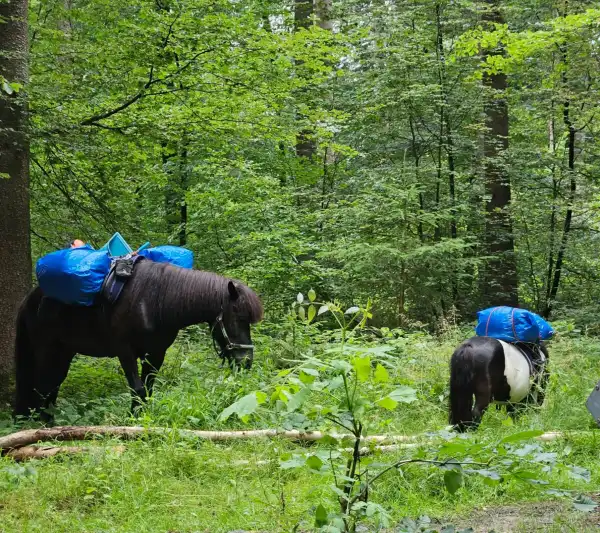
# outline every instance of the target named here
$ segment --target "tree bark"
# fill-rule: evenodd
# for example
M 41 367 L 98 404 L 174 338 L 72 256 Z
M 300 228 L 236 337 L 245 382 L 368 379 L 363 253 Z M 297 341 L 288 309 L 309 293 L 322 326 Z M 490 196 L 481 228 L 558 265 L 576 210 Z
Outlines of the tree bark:
M 282 431 L 275 429 L 270 429 L 239 431 L 208 431 L 165 428 L 161 427 L 119 426 L 60 426 L 52 428 L 32 429 L 20 431 L 0 438 L 0 451 L 2 455 L 16 454 L 15 450 L 21 449 L 44 441 L 77 441 L 92 440 L 97 437 L 114 437 L 129 440 L 146 437 L 150 435 L 170 435 L 174 433 L 183 438 L 224 442 L 234 440 L 265 439 L 272 439 L 281 438 L 301 442 L 316 442 L 328 437 L 332 437 L 339 441 L 348 439 L 355 440 L 355 436 L 351 434 L 340 434 L 317 431 L 300 431 L 296 430 Z M 423 435 L 372 435 L 360 437 L 362 442 L 382 446 L 398 445 L 399 447 L 405 443 L 411 443 L 426 442 L 432 440 L 431 436 Z M 538 440 L 547 441 L 555 440 L 564 436 L 563 432 L 549 432 L 536 437 Z M 78 452 L 81 448 L 75 447 L 71 449 Z M 592 432 L 581 432 L 578 434 L 589 434 Z M 51 455 L 59 452 L 47 452 Z
M 32 459 L 43 459 L 53 457 L 57 455 L 74 455 L 89 452 L 99 452 L 106 453 L 106 451 L 110 451 L 114 453 L 121 454 L 126 450 L 125 446 L 116 446 L 104 448 L 95 447 L 63 446 L 26 446 L 19 448 L 12 448 L 6 455 L 15 461 L 20 462 Z
M 556 223 L 557 205 L 559 193 L 559 185 L 556 174 L 557 170 L 555 161 L 557 144 L 556 145 L 554 110 L 554 101 L 552 101 L 551 111 L 552 117 L 549 121 L 548 128 L 549 150 L 553 157 L 552 170 L 552 201 L 549 224 L 549 237 L 547 269 L 547 273 L 545 283 L 546 291 L 544 305 L 542 313 L 545 319 L 549 318 L 550 307 L 549 306 L 553 276 L 554 268 L 554 259 L 555 237 Z
M 325 30 L 332 31 L 333 29 L 333 21 L 331 17 L 332 9 L 332 0 L 314 0 L 314 9 L 317 19 L 317 23 L 320 28 Z
M 15 327 L 15 317 L 19 305 L 31 286 L 30 218 L 29 209 L 29 146 L 26 129 L 27 125 L 27 113 L 24 90 L 10 94 L 2 88 L 3 80 L 8 83 L 15 82 L 23 85 L 27 82 L 28 32 L 27 24 L 28 0 L 10 0 L 0 3 L 0 215 L 0 399 L 5 400 L 9 398 L 13 363 Z
M 505 73 L 486 73 L 482 79 L 488 94 L 484 105 L 485 120 L 484 143 L 485 174 L 486 212 L 485 243 L 485 253 L 489 258 L 486 265 L 484 278 L 483 297 L 484 303 L 488 305 L 501 305 L 518 306 L 518 278 L 510 209 L 511 199 L 511 187 L 507 169 L 502 159 L 508 148 L 509 123 L 508 108 L 505 93 L 507 86 L 507 78 Z M 489 8 L 483 19 L 490 23 L 505 23 L 496 0 L 487 0 Z M 501 50 L 483 50 L 483 56 L 501 53 Z
M 187 243 L 187 226 L 188 218 L 186 196 L 189 184 L 188 167 L 188 146 L 189 142 L 185 135 L 180 142 L 181 146 L 177 146 L 177 152 L 167 153 L 166 143 L 163 143 L 162 150 L 162 156 L 163 168 L 167 175 L 167 184 L 165 188 L 165 198 L 166 220 L 169 232 L 171 236 L 177 234 L 179 245 L 184 247 Z
M 302 29 L 307 29 L 311 27 L 314 10 L 313 0 L 295 0 L 294 5 L 294 27 L 295 31 Z M 297 156 L 306 159 L 312 159 L 316 152 L 316 143 L 313 137 L 313 130 L 306 128 L 298 132 L 296 139 L 296 144 L 295 148 Z M 303 63 L 300 61 L 295 62 L 299 66 Z
M 567 150 L 568 148 L 568 166 L 567 170 L 570 184 L 562 236 L 554 268 L 554 272 L 545 311 L 544 309 L 544 318 L 549 318 L 559 289 L 565 255 L 569 241 L 571 226 L 573 215 L 573 206 L 575 201 L 577 189 L 577 184 L 575 168 L 575 156 L 576 130 L 571 117 L 571 102 L 568 95 L 568 83 L 566 70 L 568 65 L 568 51 L 566 42 L 561 48 L 563 60 L 563 72 L 561 78 L 561 83 L 567 95 L 563 104 L 563 122 L 568 133 Z

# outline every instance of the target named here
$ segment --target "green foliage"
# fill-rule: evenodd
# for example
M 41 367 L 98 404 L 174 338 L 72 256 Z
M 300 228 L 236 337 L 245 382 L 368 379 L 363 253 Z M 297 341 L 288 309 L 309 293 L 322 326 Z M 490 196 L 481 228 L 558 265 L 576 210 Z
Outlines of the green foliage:
M 19 92 L 23 85 L 17 82 L 12 82 L 0 75 L 0 87 L 1 91 L 10 96 L 15 94 Z
M 591 512 L 596 504 L 577 494 L 597 482 L 596 442 L 573 437 L 551 445 L 533 441 L 540 430 L 579 430 L 591 425 L 583 401 L 599 375 L 600 350 L 586 335 L 598 333 L 599 264 L 598 215 L 598 9 L 591 1 L 570 2 L 565 13 L 554 2 L 508 2 L 502 5 L 506 24 L 482 25 L 482 6 L 469 0 L 400 2 L 333 1 L 333 32 L 313 24 L 294 32 L 293 5 L 268 1 L 187 0 L 125 3 L 110 0 L 55 3 L 31 0 L 31 80 L 25 88 L 0 77 L 0 98 L 28 97 L 30 113 L 33 259 L 76 236 L 100 245 L 117 229 L 132 243 L 181 243 L 196 251 L 197 266 L 243 279 L 261 294 L 270 320 L 255 332 L 261 364 L 248 374 L 224 374 L 203 357 L 207 336 L 201 329 L 189 333 L 170 354 L 158 391 L 135 423 L 198 428 L 280 427 L 303 430 L 319 428 L 333 435 L 312 449 L 282 443 L 201 450 L 186 441 L 139 443 L 121 459 L 110 456 L 51 461 L 30 471 L 9 465 L 0 475 L 0 519 L 9 531 L 26 514 L 31 523 L 52 519 L 52 531 L 70 531 L 75 520 L 91 532 L 116 519 L 124 531 L 194 530 L 216 516 L 210 530 L 229 531 L 247 520 L 249 529 L 322 527 L 324 531 L 348 530 L 360 519 L 376 529 L 410 514 L 398 527 L 407 531 L 433 530 L 438 524 L 418 514 L 454 518 L 476 506 L 531 498 L 570 497 L 577 509 Z M 509 148 L 498 163 L 509 172 L 521 305 L 540 311 L 554 309 L 559 340 L 552 349 L 553 372 L 548 403 L 515 422 L 502 412 L 489 412 L 477 437 L 462 438 L 446 433 L 447 355 L 468 333 L 482 293 L 483 245 L 486 241 L 482 110 L 487 97 L 480 80 L 498 73 L 508 74 Z M 111 362 L 75 363 L 55 413 L 61 424 L 134 423 L 127 416 L 128 395 Z M 376 431 L 406 434 L 432 432 L 436 439 L 386 460 L 375 451 L 361 458 L 346 450 Z M 272 466 L 238 467 L 227 477 L 219 464 L 230 463 L 230 453 L 239 459 L 258 454 Z M 575 128 L 574 169 L 569 166 L 569 128 Z M 312 154 L 304 158 L 296 152 L 300 138 L 310 141 Z M 36 509 L 9 511 L 35 499 L 42 499 Z M 562 275 L 557 295 L 551 293 L 557 271 Z M 333 433 L 351 433 L 350 442 L 338 441 Z M 214 497 L 200 493 L 200 486 L 215 487 Z M 164 501 L 163 515 L 148 502 Z M 573 222 L 568 235 L 564 230 L 569 211 Z M 12 430 L 8 416 L 0 431 Z
M 159 426 L 212 430 L 280 428 L 324 430 L 331 438 L 306 445 L 283 440 L 216 443 L 201 442 L 171 434 L 123 443 L 105 439 L 89 443 L 90 452 L 18 465 L 9 458 L 0 459 L 0 521 L 6 533 L 21 532 L 25 522 L 32 531 L 70 532 L 75 522 L 82 531 L 115 528 L 125 533 L 143 530 L 152 533 L 206 529 L 220 533 L 240 529 L 270 531 L 313 530 L 318 506 L 322 505 L 333 528 L 340 506 L 334 471 L 340 483 L 353 442 L 339 439 L 339 433 L 349 433 L 326 418 L 326 408 L 335 407 L 340 416 L 345 410 L 343 383 L 319 391 L 320 384 L 345 368 L 351 382 L 355 373 L 351 360 L 359 356 L 371 358 L 370 379 L 359 383 L 358 392 L 371 404 L 363 413 L 363 434 L 425 435 L 412 446 L 380 452 L 364 441 L 360 446 L 372 452 L 361 457 L 360 474 L 371 476 L 400 461 L 436 459 L 442 464 L 408 462 L 388 472 L 370 485 L 368 498 L 355 508 L 356 517 L 371 531 L 387 519 L 390 529 L 439 532 L 452 523 L 456 531 L 479 525 L 484 518 L 475 510 L 487 507 L 486 517 L 510 511 L 513 522 L 518 512 L 523 530 L 533 530 L 541 516 L 555 518 L 546 530 L 558 533 L 567 524 L 580 531 L 591 530 L 596 515 L 576 509 L 600 482 L 596 435 L 584 402 L 600 375 L 600 345 L 583 334 L 562 334 L 551 346 L 552 377 L 546 403 L 541 409 L 530 409 L 513 421 L 504 411 L 488 410 L 479 431 L 463 437 L 446 431 L 448 358 L 465 333 L 460 330 L 448 330 L 443 339 L 398 330 L 382 331 L 367 327 L 348 334 L 343 357 L 337 340 L 332 313 L 325 313 L 308 325 L 296 318 L 296 363 L 284 369 L 278 363 L 289 354 L 277 337 L 291 332 L 266 323 L 253 338 L 258 349 L 252 371 L 234 374 L 220 368 L 204 328 L 187 332 L 168 353 L 154 396 L 137 419 L 130 418 L 128 388 L 117 361 L 77 358 L 62 389 L 56 412 L 57 424 L 101 424 Z M 231 405 L 256 391 L 278 395 L 267 397 L 245 421 L 234 414 L 223 421 L 219 415 Z M 403 385 L 416 391 L 417 400 L 388 411 L 375 403 Z M 288 412 L 289 397 L 279 387 L 292 390 L 309 390 L 309 395 L 294 411 Z M 445 485 L 448 470 L 462 471 L 462 486 L 451 496 Z M 549 442 L 537 441 L 532 431 L 564 431 L 564 438 Z M 0 414 L 0 433 L 15 431 L 8 412 Z M 389 380 L 378 381 L 378 364 L 386 369 Z M 305 354 L 330 366 L 310 364 Z M 342 367 L 329 370 L 333 360 L 344 361 Z M 118 444 L 127 447 L 123 454 L 112 450 Z M 36 472 L 29 476 L 21 470 L 29 465 Z
M 504 5 L 506 24 L 481 25 L 481 6 L 470 1 L 400 4 L 333 1 L 334 32 L 314 24 L 294 32 L 292 6 L 263 0 L 249 3 L 191 0 L 154 4 L 108 0 L 91 4 L 79 0 L 60 7 L 36 0 L 31 3 L 31 81 L 26 88 L 31 110 L 33 258 L 77 236 L 99 245 L 118 229 L 132 242 L 184 243 L 196 252 L 199 267 L 243 278 L 260 292 L 272 317 L 282 317 L 297 288 L 313 288 L 330 299 L 335 293 L 342 304 L 372 298 L 373 325 L 442 331 L 450 322 L 472 319 L 480 303 L 485 234 L 481 139 L 484 96 L 480 81 L 483 73 L 507 72 L 510 77 L 507 98 L 510 114 L 509 148 L 500 163 L 509 170 L 521 303 L 540 312 L 551 306 L 564 317 L 570 310 L 593 306 L 598 297 L 597 183 L 597 138 L 594 117 L 597 110 L 597 8 L 590 2 L 571 3 L 567 13 L 558 13 L 551 2 Z M 570 176 L 563 110 L 567 98 L 578 135 L 574 229 L 567 238 L 558 295 L 550 295 L 569 200 Z M 312 157 L 299 157 L 295 148 L 301 133 L 315 148 Z M 0 79 L 4 92 L 21 88 Z M 478 56 L 482 48 L 490 51 L 483 66 Z M 303 311 L 314 321 L 314 307 Z
M 226 408 L 219 417 L 224 421 L 234 412 L 245 423 L 251 423 L 250 415 L 275 416 L 283 428 L 320 429 L 330 426 L 331 431 L 322 442 L 326 449 L 301 453 L 286 453 L 280 457 L 280 468 L 285 471 L 305 469 L 317 476 L 332 475 L 334 481 L 330 488 L 339 506 L 339 511 L 327 511 L 330 501 L 321 501 L 315 509 L 315 527 L 322 531 L 354 532 L 359 521 L 367 520 L 381 527 L 389 526 L 389 513 L 383 506 L 371 501 L 369 494 L 376 489 L 383 476 L 398 471 L 403 472 L 419 462 L 429 469 L 437 468 L 444 473 L 437 477 L 452 497 L 467 486 L 466 476 L 479 477 L 485 486 L 494 487 L 512 482 L 531 485 L 539 490 L 548 490 L 550 472 L 586 482 L 591 481 L 590 470 L 567 463 L 555 453 L 542 451 L 541 445 L 529 442 L 542 434 L 543 430 L 533 429 L 514 432 L 500 438 L 483 442 L 443 431 L 439 433 L 440 440 L 419 453 L 390 462 L 379 462 L 362 449 L 365 436 L 383 428 L 380 409 L 391 412 L 418 402 L 417 390 L 411 386 L 394 384 L 386 367 L 393 368 L 394 360 L 389 354 L 390 348 L 384 345 L 369 346 L 364 343 L 362 331 L 370 314 L 370 306 L 353 306 L 345 310 L 336 303 L 317 301 L 316 293 L 312 289 L 307 298 L 299 292 L 292 306 L 293 316 L 308 328 L 315 317 L 309 318 L 305 308 L 326 307 L 337 331 L 328 332 L 339 337 L 338 344 L 306 353 L 298 352 L 296 365 L 279 372 L 267 388 L 247 394 Z M 328 324 L 321 317 L 319 327 L 326 328 Z M 265 403 L 264 412 L 259 413 L 259 405 Z M 372 444 L 371 453 L 376 451 Z

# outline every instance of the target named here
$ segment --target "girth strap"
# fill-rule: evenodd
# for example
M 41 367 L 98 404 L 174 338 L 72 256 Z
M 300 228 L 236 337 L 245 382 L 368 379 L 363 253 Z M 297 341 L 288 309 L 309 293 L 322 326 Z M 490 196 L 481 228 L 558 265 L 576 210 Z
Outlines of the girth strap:
M 542 371 L 545 365 L 546 361 L 545 355 L 543 353 L 540 346 L 536 344 L 519 342 L 512 344 L 517 348 L 518 348 L 525 358 L 529 366 L 530 374 L 533 377 L 538 376 Z

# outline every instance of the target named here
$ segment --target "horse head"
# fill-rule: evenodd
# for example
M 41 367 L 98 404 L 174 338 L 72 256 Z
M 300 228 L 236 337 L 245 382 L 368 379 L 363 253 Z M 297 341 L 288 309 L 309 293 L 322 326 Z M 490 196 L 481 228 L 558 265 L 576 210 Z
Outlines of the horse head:
M 250 369 L 253 363 L 254 347 L 252 343 L 250 325 L 262 319 L 262 307 L 256 295 L 248 288 L 229 279 L 227 286 L 227 291 L 221 311 L 217 316 L 211 326 L 211 331 L 216 351 L 223 361 L 227 360 L 230 366 L 239 368 Z

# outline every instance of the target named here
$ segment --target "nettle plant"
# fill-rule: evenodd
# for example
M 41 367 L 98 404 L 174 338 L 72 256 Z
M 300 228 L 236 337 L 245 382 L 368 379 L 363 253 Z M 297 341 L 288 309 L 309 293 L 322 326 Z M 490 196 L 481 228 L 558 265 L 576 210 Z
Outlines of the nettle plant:
M 359 521 L 368 520 L 379 528 L 387 527 L 391 518 L 383 506 L 370 500 L 373 486 L 387 473 L 401 470 L 410 464 L 420 463 L 441 469 L 444 484 L 449 494 L 455 494 L 464 484 L 464 475 L 471 474 L 481 478 L 485 484 L 494 486 L 510 478 L 541 488 L 549 488 L 545 478 L 556 469 L 564 468 L 574 479 L 589 480 L 589 472 L 584 469 L 563 464 L 557 453 L 544 453 L 540 444 L 519 445 L 521 441 L 539 436 L 542 432 L 535 430 L 518 433 L 493 442 L 472 442 L 467 435 L 460 435 L 447 431 L 431 433 L 430 437 L 437 438 L 436 444 L 413 448 L 412 455 L 390 463 L 380 462 L 379 452 L 399 450 L 401 445 L 379 446 L 376 440 L 368 439 L 369 431 L 381 426 L 382 412 L 389 412 L 417 401 L 417 390 L 405 385 L 394 385 L 390 373 L 396 362 L 389 345 L 367 346 L 360 343 L 357 335 L 371 317 L 370 304 L 344 309 L 336 302 L 317 302 L 315 292 L 310 290 L 307 299 L 299 293 L 291 310 L 302 324 L 308 325 L 327 314 L 329 324 L 335 324 L 330 336 L 335 340 L 290 362 L 294 365 L 280 372 L 266 390 L 253 391 L 226 408 L 219 417 L 224 421 L 234 414 L 246 423 L 254 413 L 263 412 L 269 419 L 279 421 L 284 429 L 307 429 L 333 425 L 334 431 L 319 436 L 319 449 L 313 448 L 303 453 L 286 454 L 280 458 L 280 469 L 305 468 L 317 475 L 332 479 L 330 500 L 315 507 L 315 529 L 330 533 L 353 533 Z M 552 489 L 554 495 L 566 495 L 571 493 Z M 331 500 L 337 500 L 336 510 L 331 510 Z

